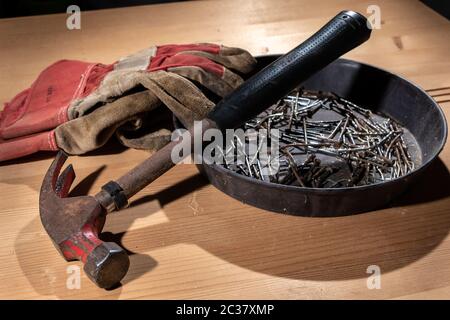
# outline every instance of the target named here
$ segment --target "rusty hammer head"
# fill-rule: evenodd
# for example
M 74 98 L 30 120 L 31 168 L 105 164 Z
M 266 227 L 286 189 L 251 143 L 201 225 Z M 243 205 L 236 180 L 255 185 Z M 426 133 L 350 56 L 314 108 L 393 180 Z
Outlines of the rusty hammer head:
M 84 269 L 89 278 L 101 288 L 110 288 L 118 284 L 127 272 L 129 265 L 129 259 L 126 251 L 115 243 L 101 241 L 97 236 L 102 229 L 106 218 L 106 213 L 94 196 L 67 197 L 71 185 L 75 177 L 74 168 L 70 165 L 60 174 L 60 170 L 67 158 L 66 154 L 60 151 L 46 173 L 40 192 L 39 206 L 42 224 L 52 240 L 55 246 L 67 261 L 78 260 L 84 262 Z

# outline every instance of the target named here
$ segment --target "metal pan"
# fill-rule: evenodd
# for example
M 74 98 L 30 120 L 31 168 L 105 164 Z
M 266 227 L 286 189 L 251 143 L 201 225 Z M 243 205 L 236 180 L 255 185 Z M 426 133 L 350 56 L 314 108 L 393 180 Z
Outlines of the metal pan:
M 340 216 L 366 212 L 384 207 L 401 194 L 416 180 L 437 157 L 445 144 L 447 136 L 447 122 L 439 105 L 423 90 L 410 82 L 396 75 L 369 65 L 340 58 L 316 74 L 302 84 L 306 89 L 314 90 L 331 91 L 342 97 L 376 112 L 380 112 L 394 119 L 407 130 L 407 138 L 413 146 L 416 169 L 410 173 L 399 178 L 370 185 L 335 189 L 327 188 L 320 189 L 281 185 L 258 180 L 234 172 L 218 165 L 199 165 L 199 169 L 216 188 L 244 203 L 260 208 L 276 212 L 305 216 Z M 257 71 L 274 60 L 279 56 L 259 56 Z M 176 121 L 176 126 L 181 126 Z

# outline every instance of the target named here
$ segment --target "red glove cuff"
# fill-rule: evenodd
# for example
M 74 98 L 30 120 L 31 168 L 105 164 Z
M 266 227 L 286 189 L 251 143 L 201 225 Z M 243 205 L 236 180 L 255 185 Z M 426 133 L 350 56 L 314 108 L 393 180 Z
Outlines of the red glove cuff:
M 32 154 L 36 152 L 41 150 L 48 151 L 53 151 L 58 150 L 55 139 L 54 131 L 47 131 L 49 132 L 44 132 L 33 135 L 13 139 L 5 140 L 0 140 L 0 161 L 3 161 L 17 158 Z

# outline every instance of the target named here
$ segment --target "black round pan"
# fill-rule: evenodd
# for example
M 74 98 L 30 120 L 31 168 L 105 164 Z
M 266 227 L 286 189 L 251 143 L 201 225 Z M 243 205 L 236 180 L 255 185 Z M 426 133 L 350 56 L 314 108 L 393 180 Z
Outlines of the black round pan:
M 304 216 L 339 216 L 365 212 L 384 207 L 406 190 L 408 186 L 414 183 L 420 175 L 424 173 L 431 162 L 436 159 L 445 144 L 447 136 L 447 123 L 444 115 L 438 104 L 420 88 L 403 78 L 372 66 L 340 58 L 301 84 L 307 89 L 333 92 L 344 98 L 375 112 L 380 112 L 392 118 L 409 131 L 411 143 L 416 144 L 414 159 L 417 168 L 410 173 L 399 178 L 370 185 L 342 188 L 307 188 L 271 183 L 244 176 L 218 165 L 199 165 L 200 170 L 214 186 L 229 195 L 247 204 L 271 211 Z M 278 57 L 277 55 L 258 57 L 258 69 L 262 68 Z

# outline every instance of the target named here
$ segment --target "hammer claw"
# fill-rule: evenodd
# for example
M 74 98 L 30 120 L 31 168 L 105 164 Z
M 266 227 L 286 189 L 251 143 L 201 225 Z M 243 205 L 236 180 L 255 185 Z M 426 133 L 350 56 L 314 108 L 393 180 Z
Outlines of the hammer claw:
M 70 163 L 58 177 L 55 185 L 54 190 L 57 196 L 61 197 L 66 197 L 75 178 L 75 173 L 73 169 L 73 167 Z
M 68 156 L 65 152 L 59 151 L 56 156 L 54 160 L 48 169 L 43 181 L 41 188 L 41 194 L 55 194 L 57 181 L 59 176 L 60 171 L 66 160 Z

